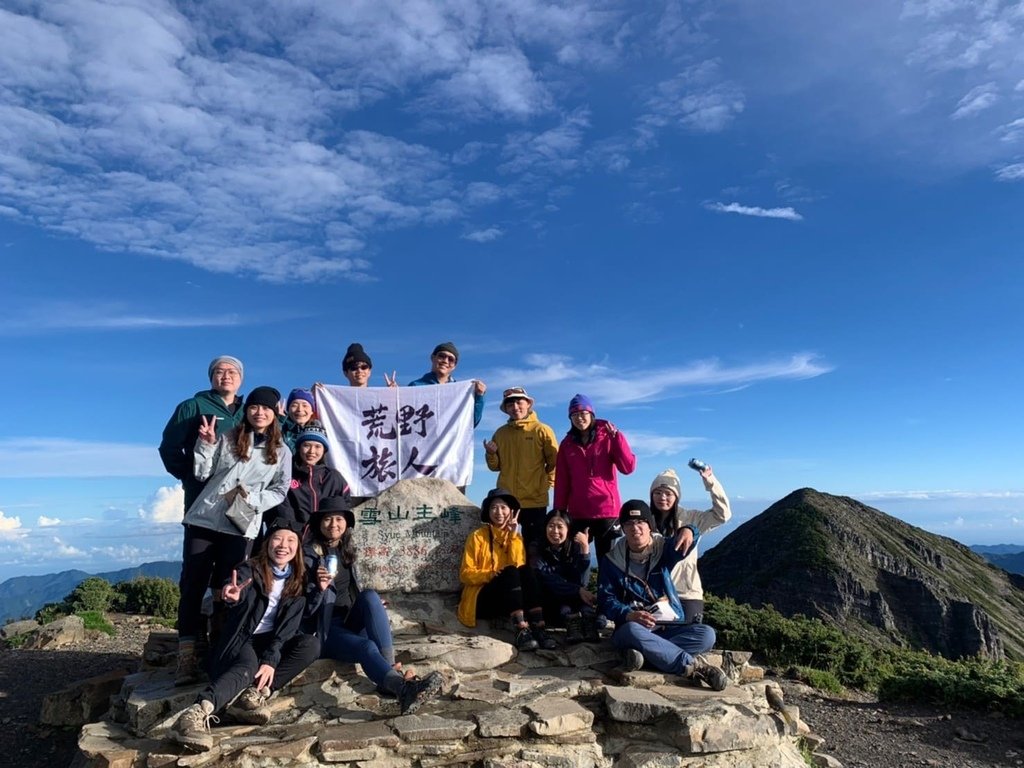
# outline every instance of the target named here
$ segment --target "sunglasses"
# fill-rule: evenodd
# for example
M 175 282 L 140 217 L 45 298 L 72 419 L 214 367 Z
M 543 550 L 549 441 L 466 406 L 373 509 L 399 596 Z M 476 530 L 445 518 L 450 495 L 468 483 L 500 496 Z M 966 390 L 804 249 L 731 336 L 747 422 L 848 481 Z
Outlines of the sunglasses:
M 434 357 L 440 362 L 445 362 L 453 364 L 456 362 L 456 358 L 449 354 L 438 354 Z
M 371 368 L 370 366 L 364 363 L 354 365 L 350 366 L 348 370 L 352 371 L 355 370 L 363 371 L 364 370 L 370 370 Z

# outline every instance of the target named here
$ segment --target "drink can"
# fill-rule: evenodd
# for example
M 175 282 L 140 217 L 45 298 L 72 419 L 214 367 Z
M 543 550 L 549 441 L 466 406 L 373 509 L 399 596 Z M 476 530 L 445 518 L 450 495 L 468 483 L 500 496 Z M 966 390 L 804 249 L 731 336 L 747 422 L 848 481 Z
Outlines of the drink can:
M 327 556 L 325 567 L 332 579 L 337 575 L 339 563 L 337 555 L 332 553 Z

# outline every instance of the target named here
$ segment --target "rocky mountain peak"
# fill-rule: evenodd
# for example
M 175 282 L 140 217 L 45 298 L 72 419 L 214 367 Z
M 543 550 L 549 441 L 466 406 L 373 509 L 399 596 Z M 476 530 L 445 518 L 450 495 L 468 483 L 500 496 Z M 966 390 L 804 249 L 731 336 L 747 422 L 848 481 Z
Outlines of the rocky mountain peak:
M 701 577 L 708 591 L 757 606 L 772 605 L 785 615 L 802 614 L 836 622 L 858 635 L 924 649 L 952 658 L 971 656 L 1024 658 L 1024 593 L 1022 580 L 988 564 L 984 559 L 956 541 L 921 530 L 854 499 L 804 488 L 794 491 L 737 529 L 701 559 Z

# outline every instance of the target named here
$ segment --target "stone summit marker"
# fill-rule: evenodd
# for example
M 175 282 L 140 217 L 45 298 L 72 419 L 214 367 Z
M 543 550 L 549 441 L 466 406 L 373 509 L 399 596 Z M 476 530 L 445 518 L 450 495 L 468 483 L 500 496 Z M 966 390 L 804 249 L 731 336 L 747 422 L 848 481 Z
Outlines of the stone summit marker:
M 451 482 L 429 478 L 418 478 L 400 481 L 379 495 L 355 508 L 354 539 L 358 556 L 357 565 L 361 588 L 380 592 L 431 593 L 457 592 L 461 589 L 459 570 L 464 543 L 470 532 L 480 525 L 480 511 Z

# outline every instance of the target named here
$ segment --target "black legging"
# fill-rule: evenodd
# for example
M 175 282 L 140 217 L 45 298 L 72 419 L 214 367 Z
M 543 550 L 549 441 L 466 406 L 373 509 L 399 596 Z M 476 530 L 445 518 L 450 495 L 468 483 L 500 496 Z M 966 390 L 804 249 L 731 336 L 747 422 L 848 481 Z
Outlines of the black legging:
M 497 574 L 493 579 L 483 586 L 477 596 L 476 613 L 480 618 L 508 617 L 512 612 L 541 608 L 540 592 L 533 570 L 526 565 L 518 566 L 509 565 Z
M 599 518 L 595 519 L 578 519 L 573 521 L 570 528 L 570 539 L 577 533 L 589 528 L 589 540 L 596 544 L 597 561 L 600 565 L 601 558 L 609 552 L 614 542 L 622 534 L 617 518 Z
M 251 542 L 240 535 L 227 534 L 194 525 L 184 525 L 184 532 L 182 569 L 179 583 L 180 593 L 178 612 L 178 632 L 181 639 L 196 639 L 201 626 L 201 611 L 203 596 L 208 586 L 212 586 L 215 591 L 230 580 L 232 571 L 249 557 Z
M 211 682 L 198 698 L 213 702 L 215 712 L 224 707 L 246 688 L 254 684 L 254 679 L 260 665 L 259 656 L 270 644 L 275 634 L 271 631 L 254 635 L 233 656 L 217 655 L 210 661 Z M 271 686 L 272 691 L 280 690 L 320 656 L 320 640 L 313 635 L 297 634 L 283 644 L 279 663 L 276 668 Z

